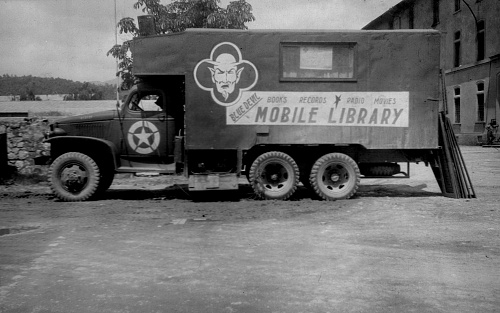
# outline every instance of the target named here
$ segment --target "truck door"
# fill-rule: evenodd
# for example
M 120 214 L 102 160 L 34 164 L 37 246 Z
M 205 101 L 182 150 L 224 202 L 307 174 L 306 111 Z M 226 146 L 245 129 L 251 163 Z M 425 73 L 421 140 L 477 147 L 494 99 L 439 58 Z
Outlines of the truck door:
M 169 164 L 171 158 L 168 139 L 169 133 L 175 131 L 172 127 L 174 122 L 172 118 L 169 118 L 165 110 L 165 97 L 163 93 L 159 91 L 149 92 L 137 91 L 131 95 L 130 100 L 124 109 L 124 116 L 122 120 L 122 134 L 121 155 L 123 159 L 133 162 L 155 164 Z M 127 165 L 133 165 L 133 163 Z

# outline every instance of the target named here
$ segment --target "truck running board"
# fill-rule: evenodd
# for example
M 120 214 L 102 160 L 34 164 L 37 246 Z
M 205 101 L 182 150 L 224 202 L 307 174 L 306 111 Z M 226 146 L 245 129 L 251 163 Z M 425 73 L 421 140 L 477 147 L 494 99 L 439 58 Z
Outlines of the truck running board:
M 154 166 L 122 166 L 116 169 L 117 174 L 118 173 L 138 173 L 147 172 L 151 173 L 151 172 L 163 174 L 174 174 L 175 172 L 175 165 L 170 165 L 158 166 L 157 164 Z
M 476 198 L 476 195 L 462 155 L 450 122 L 443 112 L 439 112 L 439 144 L 441 148 L 436 159 L 436 164 L 432 168 L 433 171 L 440 188 L 444 196 L 452 198 Z

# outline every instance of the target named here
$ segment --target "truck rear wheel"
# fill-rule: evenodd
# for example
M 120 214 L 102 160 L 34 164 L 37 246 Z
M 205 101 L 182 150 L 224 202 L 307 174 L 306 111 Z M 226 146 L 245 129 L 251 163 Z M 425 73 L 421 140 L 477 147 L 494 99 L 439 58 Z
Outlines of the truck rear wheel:
M 68 152 L 58 157 L 52 164 L 50 168 L 50 175 L 51 189 L 58 198 L 64 201 L 83 201 L 89 199 L 96 191 L 99 185 L 100 175 L 99 168 L 93 159 L 84 154 L 76 152 Z
M 310 184 L 317 195 L 322 198 L 330 201 L 349 198 L 355 194 L 359 186 L 360 178 L 360 171 L 355 161 L 347 155 L 340 153 L 330 153 L 319 158 L 313 165 L 310 176 Z
M 274 151 L 264 153 L 255 159 L 251 166 L 249 174 L 250 182 L 256 194 L 260 197 L 266 199 L 279 199 L 283 200 L 287 199 L 296 191 L 299 178 L 299 170 L 298 166 L 291 156 L 282 152 Z

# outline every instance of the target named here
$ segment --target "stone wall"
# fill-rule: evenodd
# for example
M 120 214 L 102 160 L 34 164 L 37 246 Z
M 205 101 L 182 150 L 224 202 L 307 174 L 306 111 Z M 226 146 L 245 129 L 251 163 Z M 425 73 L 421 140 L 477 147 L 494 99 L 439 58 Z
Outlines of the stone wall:
M 44 138 L 44 134 L 49 128 L 49 120 L 41 118 L 2 118 L 0 121 L 0 133 L 7 133 L 7 153 L 8 165 L 16 168 L 18 174 L 25 175 L 40 175 L 45 176 L 49 167 L 34 165 L 34 158 L 38 156 L 50 154 L 50 144 L 43 142 Z

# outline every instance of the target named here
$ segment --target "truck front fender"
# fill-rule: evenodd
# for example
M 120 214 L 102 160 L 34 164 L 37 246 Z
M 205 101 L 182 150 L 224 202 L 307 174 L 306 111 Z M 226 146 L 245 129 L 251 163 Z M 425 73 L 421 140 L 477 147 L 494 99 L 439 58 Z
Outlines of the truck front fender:
M 63 153 L 70 152 L 79 152 L 87 155 L 93 158 L 96 162 L 100 163 L 104 162 L 108 166 L 113 166 L 113 170 L 120 166 L 119 152 L 114 143 L 106 140 L 97 138 L 80 136 L 61 136 L 47 139 L 46 142 L 51 144 L 51 159 L 54 160 Z

